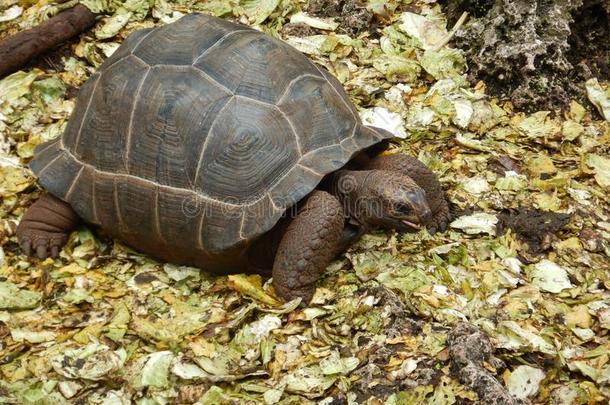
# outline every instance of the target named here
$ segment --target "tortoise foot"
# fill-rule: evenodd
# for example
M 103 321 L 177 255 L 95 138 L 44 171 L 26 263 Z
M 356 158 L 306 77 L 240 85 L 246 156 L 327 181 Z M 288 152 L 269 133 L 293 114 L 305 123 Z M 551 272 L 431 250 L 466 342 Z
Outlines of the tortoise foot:
M 58 256 L 60 250 L 66 243 L 69 236 L 65 233 L 58 233 L 48 232 L 30 227 L 31 224 L 27 224 L 18 231 L 18 237 L 19 243 L 24 252 L 28 256 L 37 256 L 40 260 L 45 259 L 50 256 L 54 258 Z
M 16 234 L 20 245 L 27 256 L 31 256 L 35 255 L 41 259 L 45 259 L 50 256 L 57 257 L 61 249 L 67 242 L 69 233 L 78 225 L 79 218 L 69 205 L 63 201 L 50 195 L 44 195 L 29 208 L 22 218 L 16 231 Z
M 448 225 L 451 219 L 450 211 L 447 203 L 444 198 L 437 209 L 433 214 L 432 219 L 430 223 L 427 227 L 429 233 L 434 235 L 437 231 L 444 232 L 448 227 Z

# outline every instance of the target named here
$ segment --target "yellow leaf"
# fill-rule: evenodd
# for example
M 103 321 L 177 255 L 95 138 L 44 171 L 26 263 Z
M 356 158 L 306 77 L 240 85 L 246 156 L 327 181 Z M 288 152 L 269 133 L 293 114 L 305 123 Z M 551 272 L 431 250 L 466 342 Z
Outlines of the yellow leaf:
M 262 288 L 262 279 L 260 275 L 250 275 L 239 274 L 235 275 L 228 275 L 228 281 L 229 287 L 243 294 L 269 305 L 276 306 L 281 304 L 278 300 L 265 292 Z
M 591 315 L 589 313 L 587 307 L 583 305 L 580 305 L 573 308 L 571 312 L 566 313 L 565 318 L 566 323 L 568 327 L 572 327 L 577 326 L 583 328 L 587 328 L 591 327 L 592 323 Z

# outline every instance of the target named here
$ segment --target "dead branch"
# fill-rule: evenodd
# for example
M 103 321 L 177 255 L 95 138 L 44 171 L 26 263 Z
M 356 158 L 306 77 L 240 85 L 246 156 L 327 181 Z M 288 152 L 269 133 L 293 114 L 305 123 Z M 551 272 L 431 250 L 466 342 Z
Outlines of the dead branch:
M 62 12 L 33 28 L 16 34 L 0 42 L 0 78 L 21 68 L 34 58 L 54 48 L 63 42 L 85 31 L 94 25 L 96 15 L 83 5 L 79 5 Z

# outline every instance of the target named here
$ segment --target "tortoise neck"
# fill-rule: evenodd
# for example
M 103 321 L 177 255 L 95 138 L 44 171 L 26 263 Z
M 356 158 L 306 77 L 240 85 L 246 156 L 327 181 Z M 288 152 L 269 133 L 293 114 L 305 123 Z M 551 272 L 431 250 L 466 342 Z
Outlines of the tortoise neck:
M 345 215 L 352 221 L 366 227 L 366 211 L 367 204 L 366 200 L 367 196 L 368 184 L 373 178 L 374 171 L 340 170 L 333 173 L 329 178 L 326 187 L 329 192 L 339 200 L 343 208 Z

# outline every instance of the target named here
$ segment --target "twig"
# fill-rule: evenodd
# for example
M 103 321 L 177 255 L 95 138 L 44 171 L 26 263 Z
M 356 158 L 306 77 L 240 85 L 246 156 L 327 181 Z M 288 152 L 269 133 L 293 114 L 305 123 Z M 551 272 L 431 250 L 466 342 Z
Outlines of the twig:
M 468 17 L 468 13 L 464 11 L 454 26 L 448 34 L 439 44 L 434 47 L 434 50 L 437 51 L 449 43 L 449 42 L 453 37 L 459 28 L 464 24 Z
M 64 11 L 35 27 L 18 33 L 0 42 L 0 78 L 19 69 L 28 63 L 31 59 L 48 51 L 65 41 L 91 28 L 95 23 L 95 14 L 86 7 L 79 4 L 74 7 Z

